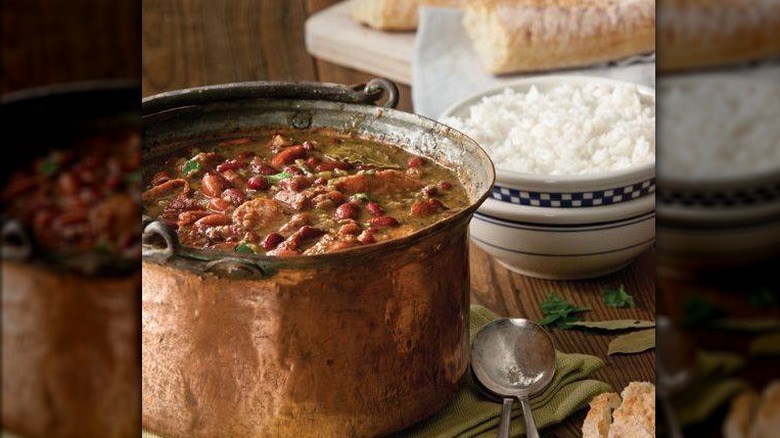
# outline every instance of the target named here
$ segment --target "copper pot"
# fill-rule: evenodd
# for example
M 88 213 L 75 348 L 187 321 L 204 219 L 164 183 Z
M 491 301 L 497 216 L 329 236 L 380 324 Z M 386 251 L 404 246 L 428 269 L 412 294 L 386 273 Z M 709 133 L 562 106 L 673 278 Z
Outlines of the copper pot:
M 36 248 L 23 226 L 12 218 L 4 217 L 2 239 L 2 429 L 30 438 L 91 437 L 130 438 L 140 435 L 140 347 L 139 300 L 140 291 L 139 256 L 132 261 L 125 260 L 121 271 L 117 272 L 115 261 L 86 256 L 62 258 Z M 7 177 L 17 170 L 17 166 L 42 153 L 42 147 L 68 144 L 68 139 L 93 134 L 96 128 L 140 126 L 136 102 L 141 89 L 134 83 L 110 81 L 70 84 L 24 91 L 4 96 L 2 107 L 5 144 L 16 146 L 14 154 L 19 160 L 2 160 L 3 175 Z
M 485 152 L 464 135 L 423 117 L 372 105 L 387 90 L 393 106 L 398 92 L 392 83 L 376 79 L 364 87 L 353 88 L 309 83 L 242 83 L 182 90 L 151 97 L 143 102 L 145 160 L 167 155 L 176 141 L 211 134 L 285 126 L 301 129 L 328 127 L 393 144 L 454 169 L 467 190 L 472 205 L 457 214 L 404 238 L 332 254 L 282 258 L 228 254 L 182 247 L 161 222 L 148 222 L 144 232 L 142 359 L 143 366 L 142 405 L 144 427 L 167 437 L 366 437 L 390 434 L 435 413 L 453 399 L 468 363 L 469 275 L 467 225 L 474 211 L 486 197 L 494 179 L 493 167 Z

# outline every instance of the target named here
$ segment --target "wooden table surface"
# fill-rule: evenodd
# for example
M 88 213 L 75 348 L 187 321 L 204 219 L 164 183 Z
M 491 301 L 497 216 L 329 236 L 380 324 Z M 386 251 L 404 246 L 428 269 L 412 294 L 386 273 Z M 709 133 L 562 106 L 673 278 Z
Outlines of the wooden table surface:
M 330 0 L 260 1 L 251 0 L 144 0 L 142 11 L 143 92 L 145 96 L 173 89 L 210 84 L 252 80 L 309 80 L 340 83 L 359 83 L 369 79 L 370 75 L 315 59 L 308 55 L 304 46 L 304 23 L 307 17 L 336 1 Z M 471 253 L 472 277 L 472 302 L 482 304 L 503 316 L 541 318 L 538 303 L 553 290 L 572 302 L 592 307 L 586 319 L 632 318 L 655 319 L 655 295 L 654 255 L 650 250 L 627 268 L 613 275 L 589 281 L 556 282 L 539 280 L 512 273 L 499 265 L 486 253 L 472 245 Z M 654 351 L 633 355 L 606 357 L 607 345 L 613 335 L 596 335 L 573 331 L 552 330 L 558 349 L 563 351 L 588 353 L 606 359 L 606 366 L 594 376 L 620 389 L 632 380 L 654 380 Z M 622 284 L 635 295 L 638 305 L 635 309 L 612 309 L 603 304 L 601 289 L 604 282 L 615 286 Z M 579 436 L 584 412 L 573 416 L 565 423 L 547 430 L 548 436 L 569 437 Z M 401 86 L 401 110 L 412 111 L 410 87 Z

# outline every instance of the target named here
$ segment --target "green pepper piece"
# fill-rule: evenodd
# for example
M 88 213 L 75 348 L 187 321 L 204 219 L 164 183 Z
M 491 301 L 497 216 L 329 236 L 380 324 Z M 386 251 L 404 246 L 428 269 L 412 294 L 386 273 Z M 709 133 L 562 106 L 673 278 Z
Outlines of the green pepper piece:
M 236 246 L 235 251 L 235 252 L 243 254 L 255 254 L 255 252 L 247 243 L 243 242 L 241 242 Z
M 286 179 L 292 176 L 292 174 L 286 172 L 282 172 L 277 174 L 265 176 L 266 179 L 270 182 L 274 184 L 278 183 L 282 180 Z
M 196 160 L 190 160 L 185 162 L 182 168 L 184 175 L 189 177 L 197 174 L 202 168 L 201 163 Z

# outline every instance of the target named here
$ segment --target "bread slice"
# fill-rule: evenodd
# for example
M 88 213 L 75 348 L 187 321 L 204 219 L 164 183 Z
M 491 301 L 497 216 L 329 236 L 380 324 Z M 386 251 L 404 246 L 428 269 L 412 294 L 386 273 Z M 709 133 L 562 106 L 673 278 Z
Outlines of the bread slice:
M 760 402 L 760 398 L 757 392 L 751 390 L 749 391 L 744 391 L 733 400 L 723 426 L 723 434 L 724 438 L 748 438 L 750 435 L 750 429 L 755 419 L 757 409 Z
M 622 402 L 613 414 L 613 421 L 608 433 L 608 438 L 655 438 L 655 386 L 648 382 L 630 382 L 621 393 Z
M 486 71 L 496 74 L 556 69 L 587 65 L 655 51 L 655 0 L 482 0 L 466 3 L 465 8 L 464 25 Z
M 583 438 L 608 438 L 608 432 L 611 425 L 613 412 L 621 404 L 621 397 L 616 393 L 605 393 L 597 396 L 590 402 L 589 411 L 584 421 L 582 428 L 582 432 Z
M 659 0 L 657 69 L 661 71 L 670 72 L 730 65 L 780 56 L 780 40 L 777 36 L 777 31 L 780 27 L 780 0 Z

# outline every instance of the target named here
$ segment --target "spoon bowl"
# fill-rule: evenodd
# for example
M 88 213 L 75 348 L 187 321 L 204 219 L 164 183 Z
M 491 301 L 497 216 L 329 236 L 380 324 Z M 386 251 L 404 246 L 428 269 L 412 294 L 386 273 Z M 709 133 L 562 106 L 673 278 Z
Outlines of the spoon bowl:
M 541 391 L 551 382 L 555 372 L 555 351 L 552 339 L 547 331 L 536 323 L 526 319 L 517 319 L 503 318 L 490 323 L 483 327 L 474 339 L 472 350 L 472 370 L 476 378 L 485 389 L 505 399 L 499 436 L 505 436 L 503 428 L 509 426 L 505 418 L 508 414 L 506 398 L 517 397 L 522 404 L 528 438 L 538 437 L 530 408 L 529 397 Z

